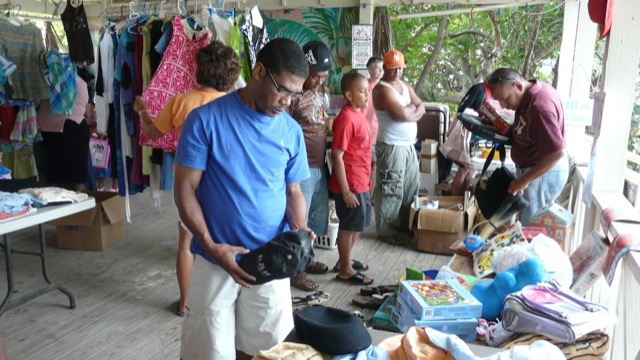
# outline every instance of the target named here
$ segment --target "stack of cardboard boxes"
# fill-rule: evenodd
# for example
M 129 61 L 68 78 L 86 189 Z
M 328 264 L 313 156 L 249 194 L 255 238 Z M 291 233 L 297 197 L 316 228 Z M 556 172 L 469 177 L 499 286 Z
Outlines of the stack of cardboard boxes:
M 402 332 L 407 332 L 411 326 L 432 328 L 447 334 L 456 335 L 466 342 L 472 342 L 476 340 L 476 334 L 477 318 L 481 316 L 482 304 L 467 290 L 455 280 L 424 280 L 422 281 L 402 281 L 398 296 L 397 303 L 392 315 L 392 320 Z
M 444 196 L 431 196 L 427 197 L 418 198 L 418 208 L 413 203 L 410 210 L 409 226 L 413 233 L 417 250 L 442 254 L 453 254 L 454 252 L 449 248 L 457 241 L 465 238 L 468 232 L 472 228 L 478 212 L 475 202 L 465 203 L 464 197 Z M 429 201 L 433 201 L 439 204 L 437 209 L 429 209 L 424 207 Z
M 422 142 L 420 158 L 420 177 L 419 196 L 431 196 L 435 195 L 435 187 L 438 182 L 438 141 L 427 139 Z

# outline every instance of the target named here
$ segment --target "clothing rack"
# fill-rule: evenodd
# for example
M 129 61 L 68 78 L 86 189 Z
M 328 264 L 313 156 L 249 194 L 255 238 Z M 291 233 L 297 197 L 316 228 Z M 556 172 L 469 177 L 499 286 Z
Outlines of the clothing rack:
M 189 0 L 175 0 L 171 1 L 163 0 L 161 1 L 150 1 L 140 2 L 132 1 L 128 4 L 124 3 L 114 4 L 105 7 L 103 15 L 110 16 L 116 16 L 120 15 L 124 17 L 133 14 L 145 15 L 162 13 L 173 16 L 192 14 L 203 8 L 219 9 L 223 10 L 226 3 L 224 0 L 221 6 L 217 0 L 215 7 L 210 0 L 203 0 L 199 1 Z M 236 10 L 234 1 L 234 10 L 236 14 L 244 12 Z M 167 8 L 172 10 L 167 11 Z
M 34 20 L 48 22 L 62 22 L 58 15 L 53 16 L 53 15 L 49 16 L 27 15 L 20 15 L 20 11 L 22 10 L 22 6 L 19 4 L 14 4 L 8 3 L 10 4 L 4 4 L 0 5 L 0 11 L 15 11 L 14 17 L 25 20 Z
M 22 10 L 22 6 L 20 4 L 16 4 L 8 3 L 6 4 L 0 4 L 0 11 L 13 11 L 17 9 L 16 14 L 17 15 Z

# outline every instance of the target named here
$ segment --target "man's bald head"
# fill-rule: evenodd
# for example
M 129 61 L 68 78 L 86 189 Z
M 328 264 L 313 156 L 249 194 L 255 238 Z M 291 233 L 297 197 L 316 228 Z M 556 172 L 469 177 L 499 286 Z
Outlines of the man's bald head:
M 525 82 L 526 80 L 520 73 L 515 70 L 508 68 L 498 68 L 493 72 L 487 80 L 487 82 L 490 86 L 500 84 L 507 83 L 515 81 L 521 82 Z

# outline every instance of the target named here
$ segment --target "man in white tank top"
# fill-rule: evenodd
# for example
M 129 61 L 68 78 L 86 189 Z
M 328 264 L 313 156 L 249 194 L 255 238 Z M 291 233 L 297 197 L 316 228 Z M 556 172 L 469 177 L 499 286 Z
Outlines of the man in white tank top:
M 419 172 L 418 159 L 414 146 L 417 134 L 417 123 L 425 113 L 425 108 L 411 86 L 401 79 L 405 65 L 403 53 L 397 50 L 391 50 L 385 55 L 383 63 L 384 75 L 373 91 L 372 98 L 379 125 L 376 149 L 377 165 L 377 182 L 374 190 L 376 229 L 381 240 L 397 245 L 403 245 L 409 242 L 411 237 L 406 234 L 399 235 L 399 231 L 410 233 L 408 223 L 410 206 L 419 189 Z

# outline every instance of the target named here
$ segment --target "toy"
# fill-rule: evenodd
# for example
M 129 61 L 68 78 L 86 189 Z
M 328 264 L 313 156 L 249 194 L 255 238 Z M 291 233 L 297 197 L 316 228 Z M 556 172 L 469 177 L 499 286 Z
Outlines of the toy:
M 471 289 L 471 294 L 482 303 L 482 318 L 489 320 L 494 320 L 500 316 L 503 306 L 503 301 L 508 294 L 519 291 L 525 286 L 548 280 L 548 275 L 542 262 L 537 258 L 529 258 L 523 262 L 503 272 L 497 274 L 493 280 L 478 283 Z
M 476 250 L 480 247 L 485 244 L 484 240 L 479 236 L 478 235 L 470 234 L 464 240 L 465 247 L 468 251 L 472 252 Z

